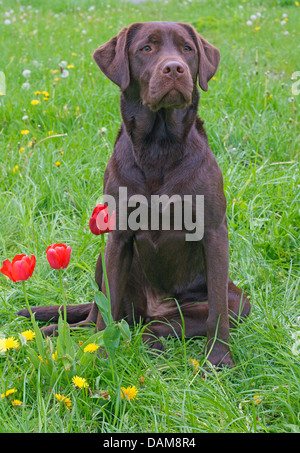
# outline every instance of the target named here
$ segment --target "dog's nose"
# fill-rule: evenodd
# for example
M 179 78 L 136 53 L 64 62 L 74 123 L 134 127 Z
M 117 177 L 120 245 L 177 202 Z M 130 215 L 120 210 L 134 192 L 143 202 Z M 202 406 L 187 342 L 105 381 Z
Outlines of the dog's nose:
M 169 77 L 173 78 L 177 78 L 181 76 L 184 72 L 184 68 L 182 64 L 180 62 L 176 61 L 167 61 L 162 68 L 162 72 Z

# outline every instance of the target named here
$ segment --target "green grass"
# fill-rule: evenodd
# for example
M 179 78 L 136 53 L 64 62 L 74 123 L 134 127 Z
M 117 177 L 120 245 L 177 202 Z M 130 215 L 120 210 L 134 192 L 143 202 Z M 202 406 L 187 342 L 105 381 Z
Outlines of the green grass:
M 26 284 L 30 305 L 61 304 L 61 292 L 57 273 L 48 266 L 45 253 L 46 247 L 53 242 L 64 242 L 72 247 L 71 261 L 63 276 L 68 302 L 72 304 L 92 301 L 94 296 L 92 280 L 101 242 L 89 232 L 88 221 L 93 208 L 101 198 L 102 178 L 120 123 L 118 89 L 100 73 L 91 56 L 97 47 L 133 21 L 172 20 L 192 23 L 204 37 L 221 50 L 221 65 L 207 93 L 202 93 L 199 114 L 204 119 L 210 145 L 223 172 L 227 199 L 230 246 L 230 276 L 250 296 L 253 308 L 250 318 L 231 332 L 230 343 L 237 369 L 213 373 L 205 381 L 201 378 L 204 338 L 182 342 L 180 338 L 165 340 L 168 357 L 150 358 L 141 345 L 140 326 L 132 330 L 130 342 L 122 338 L 112 361 L 94 361 L 94 356 L 84 353 L 78 342 L 103 341 L 90 329 L 73 332 L 65 345 L 55 337 L 38 345 L 37 339 L 0 356 L 1 393 L 16 387 L 17 393 L 0 400 L 0 432 L 172 432 L 300 432 L 300 392 L 299 341 L 300 334 L 299 281 L 299 96 L 293 96 L 291 76 L 299 68 L 299 37 L 300 7 L 293 1 L 176 1 L 135 4 L 119 1 L 31 0 L 29 10 L 26 2 L 3 0 L 0 5 L 0 69 L 6 76 L 7 94 L 0 97 L 0 259 L 12 258 L 19 253 L 36 254 L 37 264 L 33 276 Z M 18 338 L 21 332 L 32 327 L 30 321 L 14 316 L 18 310 L 25 307 L 22 286 L 0 276 L 0 336 Z M 130 402 L 120 398 L 120 387 L 138 387 L 138 398 Z M 73 375 L 86 377 L 90 389 L 76 389 L 71 381 Z M 75 67 L 68 69 L 70 77 L 60 78 L 59 63 L 63 60 Z M 55 399 L 56 392 L 72 399 L 71 411 Z M 21 74 L 26 68 L 31 70 L 29 90 L 21 87 L 26 80 Z M 189 358 L 197 359 L 201 366 L 196 374 L 190 365 Z M 258 11 L 262 15 L 249 26 L 245 23 Z M 49 100 L 34 94 L 36 90 L 49 92 Z M 11 406 L 12 399 L 22 400 L 22 406 Z M 48 362 L 37 359 L 37 353 L 48 358 Z M 102 391 L 108 391 L 110 400 L 103 399 Z M 40 99 L 38 106 L 31 105 L 32 99 Z M 282 26 L 283 14 L 287 14 L 288 21 Z M 50 355 L 60 350 L 55 362 Z M 21 135 L 21 130 L 29 130 L 29 135 Z M 12 8 L 14 13 L 4 16 Z

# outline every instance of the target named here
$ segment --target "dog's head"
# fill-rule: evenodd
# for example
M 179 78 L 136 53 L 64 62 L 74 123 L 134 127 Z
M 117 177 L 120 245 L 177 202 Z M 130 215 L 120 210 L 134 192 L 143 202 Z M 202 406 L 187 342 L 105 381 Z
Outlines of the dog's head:
M 133 24 L 127 28 L 123 28 L 118 35 L 98 48 L 93 55 L 96 62 L 105 75 L 124 91 L 130 86 L 137 87 L 141 102 L 155 112 L 163 107 L 184 108 L 192 102 L 193 88 L 198 77 L 199 84 L 202 90 L 207 91 L 207 84 L 216 72 L 220 58 L 220 53 L 216 48 L 201 37 L 192 26 L 188 24 L 169 22 L 148 22 Z

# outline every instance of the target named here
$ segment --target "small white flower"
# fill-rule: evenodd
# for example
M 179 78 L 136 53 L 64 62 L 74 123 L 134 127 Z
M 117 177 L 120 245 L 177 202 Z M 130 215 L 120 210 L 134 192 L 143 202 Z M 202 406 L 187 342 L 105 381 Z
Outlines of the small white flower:
M 11 24 L 11 20 L 10 19 L 6 19 L 4 22 L 5 25 L 10 25 Z
M 249 20 L 245 23 L 249 26 L 253 25 L 252 24 L 252 21 L 250 20 Z
M 61 74 L 61 77 L 64 78 L 68 77 L 69 75 L 69 71 L 65 69 L 64 68 Z
M 293 355 L 298 356 L 300 353 L 300 342 L 298 341 L 299 342 L 295 342 L 292 347 L 291 350 Z
M 107 128 L 106 127 L 102 127 L 100 130 L 101 133 L 106 133 L 107 132 Z
M 5 12 L 5 16 L 8 17 L 10 16 L 10 12 L 8 11 L 9 12 Z
M 30 88 L 30 84 L 27 82 L 26 82 L 22 84 L 22 89 L 24 89 L 28 90 Z
M 283 19 L 280 23 L 282 24 L 280 25 L 285 25 L 286 23 L 285 19 L 284 21 Z
M 22 120 L 26 121 L 27 120 L 29 119 L 28 115 L 24 115 L 22 118 Z
M 257 17 L 261 17 L 261 13 L 259 12 L 257 12 L 256 15 Z
M 26 78 L 30 77 L 31 73 L 32 72 L 28 69 L 25 69 L 22 73 L 22 75 Z
M 89 11 L 94 11 L 95 10 L 95 6 L 91 6 L 88 10 Z
M 68 64 L 66 61 L 61 61 L 59 64 L 60 67 L 62 68 L 66 68 Z
M 82 34 L 86 34 L 87 33 L 86 30 L 82 30 L 81 32 Z
M 283 33 L 284 35 L 288 35 L 289 33 L 286 29 Z
M 283 14 L 282 15 L 283 18 L 287 18 L 288 16 L 289 15 L 285 13 Z
M 257 17 L 256 18 L 256 14 L 255 16 L 254 14 L 250 16 L 250 19 L 254 21 L 255 21 Z

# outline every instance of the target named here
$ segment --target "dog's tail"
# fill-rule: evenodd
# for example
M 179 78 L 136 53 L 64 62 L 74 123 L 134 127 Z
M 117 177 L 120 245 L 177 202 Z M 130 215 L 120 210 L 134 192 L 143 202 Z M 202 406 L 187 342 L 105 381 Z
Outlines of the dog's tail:
M 46 306 L 36 307 L 30 308 L 35 315 L 35 319 L 41 321 L 50 322 L 58 322 L 60 312 L 63 316 L 63 305 L 56 305 L 52 306 Z M 79 322 L 85 320 L 88 316 L 92 308 L 93 303 L 88 303 L 84 304 L 73 305 L 67 306 L 67 322 L 71 324 Z M 23 309 L 16 313 L 17 315 L 26 317 L 30 319 L 30 315 L 28 309 Z

